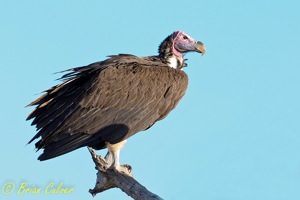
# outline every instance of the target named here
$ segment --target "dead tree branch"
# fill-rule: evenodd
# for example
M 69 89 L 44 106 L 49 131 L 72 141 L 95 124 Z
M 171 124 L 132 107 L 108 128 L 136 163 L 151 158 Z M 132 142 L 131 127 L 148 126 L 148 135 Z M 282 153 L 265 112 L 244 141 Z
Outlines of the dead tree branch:
M 98 193 L 100 193 L 106 190 L 113 188 L 118 188 L 134 199 L 139 200 L 162 200 L 162 198 L 157 195 L 150 192 L 142 185 L 133 178 L 131 171 L 131 167 L 128 165 L 122 165 L 120 170 L 118 171 L 114 169 L 109 168 L 107 163 L 106 163 L 105 159 L 98 155 L 90 148 L 88 148 L 98 171 L 97 176 L 96 183 L 94 189 L 90 189 L 89 191 L 94 197 Z

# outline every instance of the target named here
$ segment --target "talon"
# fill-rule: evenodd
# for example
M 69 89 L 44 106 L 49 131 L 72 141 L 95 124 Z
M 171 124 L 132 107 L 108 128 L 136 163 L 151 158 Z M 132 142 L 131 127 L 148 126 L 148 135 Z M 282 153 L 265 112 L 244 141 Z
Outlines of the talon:
M 121 166 L 127 169 L 130 174 L 132 171 L 132 167 L 130 165 L 126 164 L 122 165 Z

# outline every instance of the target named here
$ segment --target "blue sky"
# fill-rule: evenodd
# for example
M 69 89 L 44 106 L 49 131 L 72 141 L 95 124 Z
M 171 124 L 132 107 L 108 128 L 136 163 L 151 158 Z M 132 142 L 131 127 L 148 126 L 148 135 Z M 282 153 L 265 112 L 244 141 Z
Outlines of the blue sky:
M 160 42 L 168 35 L 176 30 L 182 30 L 206 44 L 207 52 L 203 58 L 197 54 L 187 54 L 189 66 L 184 70 L 189 76 L 189 87 L 187 93 L 176 109 L 166 118 L 145 132 L 141 132 L 130 139 L 121 153 L 121 163 L 128 163 L 132 165 L 135 178 L 151 191 L 166 199 L 245 200 L 259 200 L 300 199 L 300 122 L 300 78 L 300 47 L 300 1 L 161 1 L 155 0 L 144 2 L 135 0 L 118 2 L 98 1 L 1 1 L 0 14 L 1 29 L 0 33 L 1 99 L 1 140 L 0 151 L 2 155 L 0 178 L 1 189 L 8 183 L 14 183 L 16 189 L 8 196 L 1 190 L 0 199 L 92 199 L 87 190 L 94 187 L 96 172 L 88 151 L 84 148 L 58 158 L 43 162 L 37 161 L 39 153 L 35 153 L 34 145 L 25 145 L 36 132 L 25 119 L 32 108 L 23 108 L 30 102 L 38 97 L 38 93 L 59 82 L 54 80 L 60 76 L 56 72 L 102 60 L 108 55 L 122 53 L 130 53 L 140 56 L 155 55 Z M 57 186 L 61 183 L 66 187 L 73 187 L 75 191 L 69 194 L 46 195 L 43 191 L 39 194 L 18 194 L 17 190 L 23 182 L 30 188 L 36 187 L 44 190 L 50 182 Z M 117 188 L 98 195 L 94 199 L 131 199 Z

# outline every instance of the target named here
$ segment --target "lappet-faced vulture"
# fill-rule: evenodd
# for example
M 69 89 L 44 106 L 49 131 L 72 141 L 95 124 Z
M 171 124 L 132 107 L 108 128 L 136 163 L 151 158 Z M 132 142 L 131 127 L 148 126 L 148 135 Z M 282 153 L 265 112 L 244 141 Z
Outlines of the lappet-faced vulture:
M 97 150 L 108 148 L 108 153 L 106 157 L 112 167 L 118 169 L 119 165 L 119 153 L 126 140 L 133 135 L 150 127 L 156 122 L 164 118 L 173 110 L 184 95 L 188 84 L 188 78 L 183 69 L 186 65 L 184 55 L 189 52 L 205 53 L 205 46 L 182 31 L 176 31 L 170 35 L 160 44 L 157 56 L 139 57 L 127 54 L 114 55 L 105 60 L 82 67 L 69 69 L 61 78 L 63 82 L 45 91 L 46 93 L 28 105 L 37 107 L 29 115 L 27 120 L 33 119 L 32 124 L 36 126 L 38 132 L 29 142 L 39 139 L 35 145 L 38 150 L 43 149 L 43 153 L 39 156 L 38 160 L 47 160 L 65 154 L 82 147 L 87 146 Z

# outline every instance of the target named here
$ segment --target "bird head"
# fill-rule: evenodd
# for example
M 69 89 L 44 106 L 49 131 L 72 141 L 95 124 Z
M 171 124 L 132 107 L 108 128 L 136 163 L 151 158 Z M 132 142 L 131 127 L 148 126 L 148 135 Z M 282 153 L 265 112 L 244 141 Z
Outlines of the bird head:
M 188 52 L 197 52 L 202 54 L 203 56 L 206 50 L 205 45 L 201 42 L 194 39 L 193 38 L 182 31 L 176 31 L 171 35 L 172 45 L 172 52 L 178 57 L 183 57 L 183 53 L 184 54 Z
M 160 44 L 158 49 L 159 55 L 160 58 L 170 67 L 177 69 L 183 69 L 183 67 L 188 66 L 186 65 L 184 57 L 185 53 L 192 52 L 197 52 L 202 54 L 203 56 L 206 51 L 206 49 L 203 43 L 194 39 L 193 38 L 182 31 L 175 31 L 170 35 Z

